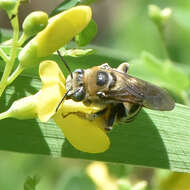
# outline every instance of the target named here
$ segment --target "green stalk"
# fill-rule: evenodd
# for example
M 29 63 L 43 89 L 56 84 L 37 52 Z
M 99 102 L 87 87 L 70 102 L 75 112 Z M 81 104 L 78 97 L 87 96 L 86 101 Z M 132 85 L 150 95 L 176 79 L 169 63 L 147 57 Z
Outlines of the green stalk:
M 0 57 L 2 57 L 2 58 L 5 63 L 9 62 L 9 58 L 8 57 L 2 49 L 0 47 Z
M 170 60 L 170 58 L 167 46 L 165 36 L 164 30 L 164 26 L 162 24 L 161 26 L 157 26 L 158 28 L 158 29 L 160 36 L 163 46 L 166 58 Z
M 10 85 L 20 74 L 23 70 L 23 66 L 22 68 L 19 64 L 18 67 L 16 69 L 11 75 L 8 79 L 7 81 L 7 85 Z
M 9 117 L 10 115 L 9 111 L 7 111 L 0 114 L 0 120 L 4 119 Z
M 26 34 L 24 33 L 23 32 L 18 42 L 18 46 L 22 46 L 23 43 L 27 40 L 28 36 L 24 35 Z
M 11 21 L 12 26 L 13 30 L 13 37 L 12 46 L 11 50 L 10 59 L 7 63 L 5 67 L 5 69 L 3 73 L 3 75 L 1 79 L 0 86 L 0 96 L 1 96 L 5 89 L 7 85 L 7 80 L 12 70 L 12 68 L 14 64 L 16 57 L 17 46 L 19 35 L 19 29 L 18 18 L 17 13 L 16 15 Z

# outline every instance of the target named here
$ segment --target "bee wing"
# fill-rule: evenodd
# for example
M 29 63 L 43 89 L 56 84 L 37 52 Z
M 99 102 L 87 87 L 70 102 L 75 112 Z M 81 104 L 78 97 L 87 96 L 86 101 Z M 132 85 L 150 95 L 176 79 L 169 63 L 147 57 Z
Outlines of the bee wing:
M 117 85 L 111 90 L 107 93 L 106 92 L 106 96 L 110 99 L 117 101 L 128 102 L 138 104 L 153 110 L 160 110 L 165 111 L 174 109 L 175 103 L 173 99 L 170 95 L 169 95 L 167 91 L 152 84 L 140 79 L 131 76 L 125 73 L 122 73 L 115 70 L 111 70 L 117 77 Z

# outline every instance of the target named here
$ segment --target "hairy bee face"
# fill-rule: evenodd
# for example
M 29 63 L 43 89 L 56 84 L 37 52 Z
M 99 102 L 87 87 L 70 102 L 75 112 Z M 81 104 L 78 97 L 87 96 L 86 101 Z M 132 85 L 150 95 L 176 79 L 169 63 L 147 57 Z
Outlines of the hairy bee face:
M 85 71 L 85 81 L 87 81 L 86 90 L 86 95 L 88 99 L 95 100 L 99 99 L 100 100 L 104 98 L 104 92 L 107 92 L 115 86 L 116 84 L 117 79 L 115 75 L 110 69 L 111 69 L 108 64 L 102 64 L 104 65 L 94 67 Z
M 84 79 L 84 70 L 82 69 L 77 69 L 72 73 L 73 77 L 73 78 L 69 75 L 66 80 L 66 89 L 68 92 L 67 97 L 68 97 L 74 100 L 75 101 L 81 101 L 85 98 L 85 94 Z
M 115 86 L 116 82 L 116 76 L 110 71 L 111 67 L 107 64 L 102 64 L 104 65 L 94 67 L 86 70 L 78 69 L 76 70 L 72 73 L 73 77 L 73 79 L 70 74 L 67 78 L 66 83 L 66 88 L 68 92 L 67 97 L 72 99 L 75 101 L 79 101 L 90 100 L 95 101 L 103 99 L 104 93 L 102 92 L 106 91 L 110 91 L 108 90 Z

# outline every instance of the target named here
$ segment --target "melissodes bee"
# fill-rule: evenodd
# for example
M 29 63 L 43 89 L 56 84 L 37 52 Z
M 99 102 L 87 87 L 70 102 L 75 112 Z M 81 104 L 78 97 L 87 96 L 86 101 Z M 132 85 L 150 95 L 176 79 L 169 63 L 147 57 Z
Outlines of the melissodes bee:
M 127 115 L 126 121 L 131 121 L 135 117 L 142 107 L 145 107 L 154 110 L 168 111 L 173 109 L 175 105 L 173 98 L 169 95 L 167 91 L 161 88 L 150 83 L 132 76 L 127 73 L 129 67 L 129 63 L 123 63 L 116 68 L 112 68 L 106 63 L 100 66 L 96 66 L 85 70 L 81 69 L 77 69 L 71 74 L 67 77 L 66 82 L 66 86 L 67 92 L 64 98 L 70 98 L 76 101 L 82 101 L 87 104 L 93 103 L 98 104 L 107 104 L 111 105 L 111 109 L 110 114 L 108 121 L 108 126 L 105 130 L 111 130 L 115 117 L 120 118 Z

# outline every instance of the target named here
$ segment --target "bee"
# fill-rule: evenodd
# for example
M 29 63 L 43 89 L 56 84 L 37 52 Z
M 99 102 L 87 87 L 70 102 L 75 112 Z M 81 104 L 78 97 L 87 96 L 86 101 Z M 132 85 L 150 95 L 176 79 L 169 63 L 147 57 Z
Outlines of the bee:
M 126 122 L 133 120 L 138 113 L 142 107 L 148 108 L 154 110 L 168 111 L 173 109 L 175 105 L 173 98 L 169 95 L 167 91 L 161 88 L 150 83 L 140 79 L 132 76 L 128 74 L 129 64 L 127 63 L 123 63 L 116 68 L 112 68 L 106 63 L 99 66 L 95 66 L 86 70 L 82 69 L 77 69 L 68 76 L 66 80 L 66 89 L 67 91 L 64 98 L 71 99 L 75 101 L 82 101 L 87 104 L 93 103 L 96 104 L 100 104 L 111 105 L 111 109 L 109 114 L 107 127 L 106 130 L 111 130 L 116 116 L 120 119 L 121 118 L 126 117 Z

